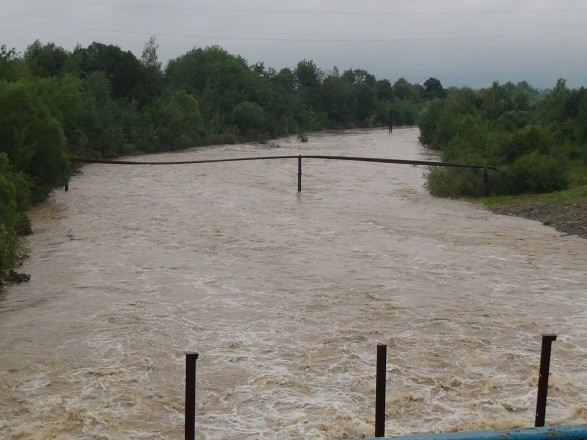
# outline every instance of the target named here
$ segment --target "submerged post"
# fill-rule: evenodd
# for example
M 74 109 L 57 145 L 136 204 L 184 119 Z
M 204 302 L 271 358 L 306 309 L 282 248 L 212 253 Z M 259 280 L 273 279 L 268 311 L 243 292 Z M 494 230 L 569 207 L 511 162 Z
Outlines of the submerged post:
M 195 440 L 195 409 L 196 387 L 196 361 L 199 355 L 197 352 L 186 352 L 186 370 L 185 415 L 185 440 Z
M 302 188 L 301 189 L 302 175 L 302 157 L 300 154 L 298 157 L 298 192 L 301 192 Z
M 556 340 L 557 336 L 553 334 L 542 334 L 542 342 L 541 357 L 539 375 L 537 401 L 536 410 L 535 427 L 543 427 L 545 424 L 545 418 L 547 399 L 551 350 L 552 342 Z
M 378 344 L 377 347 L 376 394 L 375 430 L 375 437 L 383 437 L 385 434 L 385 409 L 386 387 L 386 352 L 387 346 L 383 344 Z

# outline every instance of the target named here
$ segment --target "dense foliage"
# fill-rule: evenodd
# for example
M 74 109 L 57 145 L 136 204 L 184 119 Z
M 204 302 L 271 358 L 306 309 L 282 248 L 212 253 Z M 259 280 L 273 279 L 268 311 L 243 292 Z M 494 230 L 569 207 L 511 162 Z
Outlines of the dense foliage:
M 30 229 L 24 212 L 30 204 L 45 198 L 51 189 L 65 184 L 70 174 L 67 156 L 108 158 L 140 152 L 160 152 L 206 144 L 268 139 L 276 136 L 326 128 L 366 127 L 387 124 L 392 112 L 395 125 L 414 125 L 419 111 L 427 100 L 444 97 L 444 90 L 438 80 L 431 78 L 423 85 L 411 84 L 402 77 L 393 84 L 385 79 L 379 80 L 364 70 L 348 70 L 340 74 L 336 67 L 325 74 L 312 60 L 302 60 L 293 69 L 285 68 L 277 71 L 258 63 L 250 66 L 242 57 L 232 55 L 219 47 L 196 48 L 162 66 L 157 57 L 157 42 L 151 37 L 140 58 L 116 46 L 94 43 L 85 48 L 79 46 L 70 52 L 51 43 L 33 42 L 21 56 L 3 45 L 0 50 L 0 282 L 18 277 L 11 271 L 24 257 L 17 238 Z
M 421 141 L 432 148 L 441 150 L 442 160 L 449 161 L 497 166 L 502 173 L 449 169 L 437 169 L 430 172 L 428 182 L 430 191 L 436 195 L 453 197 L 550 192 L 587 183 L 587 89 L 570 90 L 561 78 L 552 90 L 540 92 L 532 88 L 525 82 L 500 84 L 496 82 L 490 87 L 476 91 L 466 88 L 448 89 L 446 97 L 432 100 L 425 105 L 419 116 Z

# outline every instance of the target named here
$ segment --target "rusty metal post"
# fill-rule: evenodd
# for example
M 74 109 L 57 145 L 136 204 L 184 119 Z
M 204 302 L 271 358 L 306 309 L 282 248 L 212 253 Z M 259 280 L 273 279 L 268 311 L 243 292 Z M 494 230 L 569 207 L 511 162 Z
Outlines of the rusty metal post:
M 302 157 L 300 154 L 298 157 L 298 192 L 301 192 L 302 188 L 301 186 L 302 180 Z
M 383 437 L 385 434 L 385 414 L 386 382 L 386 368 L 387 346 L 383 344 L 378 344 L 377 349 L 376 398 L 375 425 L 375 437 Z
M 197 352 L 186 352 L 186 378 L 185 401 L 185 440 L 195 440 L 195 410 L 196 388 L 196 361 L 199 355 Z
M 545 424 L 545 420 L 548 386 L 551 351 L 552 342 L 556 340 L 557 336 L 553 334 L 542 334 L 542 343 L 540 367 L 539 373 L 538 388 L 535 423 L 535 427 L 543 427 Z

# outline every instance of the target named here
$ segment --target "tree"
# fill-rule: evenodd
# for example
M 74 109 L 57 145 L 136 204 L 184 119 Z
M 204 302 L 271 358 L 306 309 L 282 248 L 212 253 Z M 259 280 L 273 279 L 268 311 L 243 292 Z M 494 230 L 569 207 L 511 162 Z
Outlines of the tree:
M 301 60 L 297 65 L 294 71 L 294 74 L 296 78 L 296 87 L 306 104 L 316 111 L 321 110 L 321 100 L 318 92 L 319 92 L 323 77 L 323 73 L 312 60 Z
M 322 93 L 322 106 L 327 114 L 329 125 L 336 127 L 342 127 L 347 126 L 353 123 L 354 118 L 356 111 L 356 96 L 351 85 L 346 81 L 339 77 L 329 76 L 323 82 L 321 91 Z
M 263 77 L 268 75 L 268 71 L 266 70 L 263 62 L 258 62 L 251 66 L 250 65 L 250 70 L 259 76 Z
M 376 81 L 375 87 L 377 99 L 384 101 L 391 101 L 393 98 L 393 93 L 392 86 L 389 80 L 384 79 Z
M 0 48 L 0 80 L 4 80 L 9 82 L 13 82 L 26 77 L 30 77 L 28 66 L 24 61 L 19 58 L 15 49 L 7 49 L 5 45 L 1 45 Z
M 161 95 L 164 87 L 163 82 L 163 74 L 161 70 L 161 63 L 158 59 L 157 53 L 158 45 L 154 36 L 152 36 L 145 45 L 141 58 L 141 63 L 144 68 L 144 82 L 137 90 L 140 97 L 139 101 L 144 104 L 150 102 Z
M 442 98 L 446 96 L 446 93 L 441 83 L 438 79 L 432 77 L 424 82 L 424 98 L 427 100 L 438 98 Z
M 366 83 L 364 83 L 358 86 L 357 101 L 356 120 L 362 125 L 366 123 L 369 118 L 374 114 L 376 107 L 376 96 L 374 87 Z
M 273 84 L 277 87 L 277 89 L 283 92 L 294 92 L 296 83 L 296 78 L 294 73 L 288 68 L 282 68 L 278 73 L 273 76 L 272 80 Z
M 69 69 L 77 75 L 86 76 L 94 72 L 103 72 L 110 82 L 111 92 L 112 96 L 116 99 L 132 99 L 141 100 L 144 96 L 142 91 L 145 81 L 145 69 L 139 60 L 129 51 L 122 51 L 118 46 L 110 45 L 106 45 L 94 42 L 85 49 L 76 49 L 70 58 Z
M 412 84 L 405 79 L 406 78 L 400 77 L 394 84 L 392 88 L 394 97 L 404 100 L 412 98 Z
M 360 69 L 356 69 L 352 70 L 350 69 L 345 71 L 342 75 L 343 79 L 348 82 L 352 85 L 357 86 L 365 84 L 372 86 L 374 86 L 376 81 L 374 76 L 370 74 L 365 70 Z
M 297 84 L 298 89 L 305 89 L 316 90 L 320 85 L 323 77 L 323 73 L 316 65 L 313 60 L 303 60 L 298 63 L 294 72 L 296 78 Z
M 259 133 L 264 128 L 264 113 L 261 107 L 256 102 L 245 101 L 234 107 L 231 116 L 231 120 L 238 128 L 240 134 L 243 135 L 252 134 L 256 132 Z
M 176 91 L 167 95 L 157 101 L 153 113 L 153 119 L 156 125 L 155 131 L 159 141 L 160 148 L 164 150 L 173 150 L 193 146 L 200 143 L 205 133 L 205 130 L 198 103 L 196 98 L 184 91 Z
M 83 82 L 84 93 L 87 95 L 87 103 L 92 110 L 87 125 L 82 129 L 87 136 L 89 147 L 94 155 L 107 158 L 114 157 L 119 154 L 122 146 L 126 141 L 124 134 L 123 122 L 120 114 L 122 105 L 122 102 L 114 101 L 111 96 L 109 80 L 104 72 L 92 72 Z
M 146 68 L 151 69 L 157 71 L 161 70 L 161 64 L 158 60 L 157 50 L 159 46 L 158 45 L 155 36 L 151 36 L 145 46 L 143 50 L 141 58 L 141 62 Z
M 36 76 L 45 77 L 57 76 L 61 74 L 66 65 L 69 54 L 66 50 L 52 43 L 48 43 L 44 45 L 37 39 L 33 44 L 29 45 L 24 54 L 24 59 L 29 66 L 31 73 Z
M 67 141 L 70 152 L 74 151 L 79 152 L 86 146 L 87 140 L 81 140 L 87 137 L 88 129 L 92 126 L 93 115 L 96 111 L 95 103 L 84 87 L 83 81 L 69 74 L 63 76 L 39 79 L 35 80 L 35 93 L 50 112 L 60 123 Z
M 0 152 L 6 153 L 14 172 L 23 172 L 30 176 L 40 192 L 44 193 L 52 188 L 63 185 L 66 181 L 68 173 L 68 162 L 66 156 L 66 144 L 62 129 L 59 123 L 50 113 L 46 106 L 41 103 L 30 84 L 20 81 L 0 88 Z
M 212 90 L 238 88 L 240 82 L 251 73 L 244 58 L 230 54 L 219 46 L 211 46 L 204 49 L 196 48 L 177 58 L 169 61 L 166 70 L 166 75 L 170 85 L 177 89 L 183 89 L 193 95 L 200 96 L 208 85 Z

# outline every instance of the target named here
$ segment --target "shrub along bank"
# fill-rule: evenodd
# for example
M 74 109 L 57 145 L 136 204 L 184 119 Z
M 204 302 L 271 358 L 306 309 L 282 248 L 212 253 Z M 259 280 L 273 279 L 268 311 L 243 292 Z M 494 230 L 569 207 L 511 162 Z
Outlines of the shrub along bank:
M 426 104 L 418 116 L 422 142 L 431 148 L 440 150 L 443 160 L 497 166 L 501 170 L 503 177 L 490 173 L 486 180 L 483 174 L 465 170 L 451 169 L 434 170 L 429 174 L 428 185 L 432 194 L 451 197 L 537 193 L 551 192 L 587 183 L 587 91 L 583 88 L 572 90 L 567 87 L 564 80 L 559 80 L 552 90 L 539 92 L 524 82 L 516 84 L 508 83 L 501 85 L 496 82 L 489 88 L 476 91 L 468 88 L 449 89 L 445 98 L 434 100 Z
M 500 198 L 502 212 L 534 218 L 548 222 L 567 232 L 581 235 L 587 222 L 585 214 L 585 185 L 587 181 L 587 89 L 568 89 L 565 82 L 561 78 L 552 90 L 538 91 L 525 82 L 500 84 L 495 81 L 491 87 L 479 90 L 467 88 L 448 89 L 446 97 L 428 102 L 420 112 L 419 121 L 422 142 L 431 148 L 440 150 L 442 160 L 497 166 L 501 173 L 484 173 L 473 170 L 449 169 L 433 169 L 428 176 L 428 188 L 433 195 L 445 197 L 479 197 L 562 192 L 549 198 L 526 196 L 522 198 Z M 497 209 L 498 201 L 487 200 L 488 206 Z M 576 191 L 564 191 L 574 187 Z M 567 204 L 569 197 L 574 201 Z

